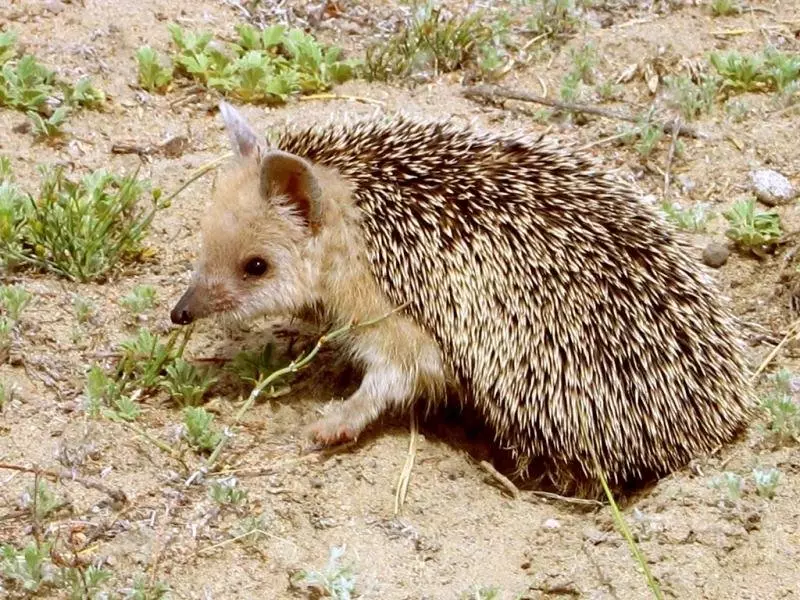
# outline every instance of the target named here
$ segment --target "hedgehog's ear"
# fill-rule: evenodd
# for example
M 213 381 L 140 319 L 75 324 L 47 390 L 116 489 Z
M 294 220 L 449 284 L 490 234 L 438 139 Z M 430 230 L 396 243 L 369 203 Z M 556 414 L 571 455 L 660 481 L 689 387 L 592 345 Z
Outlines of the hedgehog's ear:
M 248 158 L 261 152 L 261 149 L 258 136 L 253 130 L 242 115 L 231 105 L 224 101 L 219 103 L 219 109 L 231 142 L 232 148 L 235 154 L 240 157 Z
M 260 182 L 262 195 L 266 198 L 281 196 L 285 197 L 288 203 L 303 219 L 313 234 L 317 232 L 321 221 L 321 188 L 308 162 L 301 157 L 282 151 L 273 150 L 265 154 L 262 159 Z

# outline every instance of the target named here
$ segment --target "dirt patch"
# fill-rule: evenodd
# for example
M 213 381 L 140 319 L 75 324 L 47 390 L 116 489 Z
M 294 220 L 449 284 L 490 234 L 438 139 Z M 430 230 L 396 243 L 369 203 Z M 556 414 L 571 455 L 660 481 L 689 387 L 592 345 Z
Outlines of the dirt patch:
M 300 432 L 326 402 L 346 394 L 353 381 L 326 351 L 289 395 L 257 403 L 246 416 L 225 457 L 226 469 L 248 493 L 244 504 L 222 505 L 210 497 L 208 480 L 186 486 L 184 466 L 127 425 L 86 416 L 81 398 L 89 365 L 112 362 L 118 344 L 143 324 L 158 334 L 169 331 L 169 310 L 184 288 L 198 248 L 197 224 L 210 191 L 211 177 L 194 182 L 156 217 L 146 241 L 155 258 L 102 285 L 69 283 L 50 275 L 24 274 L 4 277 L 33 294 L 0 377 L 17 388 L 0 413 L 0 463 L 66 470 L 124 491 L 131 502 L 121 506 L 102 491 L 68 480 L 48 484 L 65 505 L 38 523 L 21 504 L 35 477 L 29 472 L 0 470 L 0 540 L 22 546 L 38 536 L 59 536 L 63 560 L 102 565 L 113 577 L 106 586 L 124 595 L 140 576 L 151 591 L 163 580 L 178 598 L 291 598 L 290 574 L 303 569 L 322 569 L 332 547 L 345 546 L 344 562 L 352 566 L 361 598 L 450 599 L 477 587 L 497 587 L 500 598 L 648 598 L 649 591 L 607 509 L 531 494 L 512 501 L 477 464 L 489 454 L 476 433 L 460 430 L 453 416 L 422 427 L 404 512 L 394 516 L 395 489 L 407 455 L 409 437 L 407 419 L 388 419 L 351 449 L 326 455 L 302 455 Z M 84 111 L 67 122 L 68 142 L 59 147 L 34 142 L 31 134 L 14 131 L 26 115 L 0 108 L 0 148 L 23 185 L 35 188 L 37 163 L 63 163 L 80 174 L 100 167 L 127 173 L 136 168 L 166 191 L 175 190 L 196 169 L 228 150 L 211 95 L 183 103 L 193 90 L 182 86 L 164 96 L 144 93 L 136 86 L 135 52 L 144 43 L 163 52 L 169 45 L 168 21 L 230 37 L 246 14 L 232 2 L 154 0 L 106 2 L 13 1 L 0 12 L 28 51 L 66 78 L 91 75 L 110 98 L 105 111 Z M 795 598 L 800 592 L 796 568 L 800 553 L 800 459 L 792 446 L 774 448 L 765 444 L 760 421 L 743 440 L 658 483 L 626 504 L 625 515 L 667 598 Z M 647 86 L 648 65 L 665 64 L 678 73 L 680 60 L 703 61 L 710 50 L 761 51 L 766 40 L 797 55 L 800 14 L 796 6 L 756 3 L 744 14 L 712 19 L 707 8 L 682 6 L 654 10 L 629 4 L 584 15 L 592 25 L 505 75 L 504 86 L 556 96 L 574 62 L 569 53 L 591 42 L 596 50 L 595 79 L 615 81 L 634 64 L 642 67 L 620 85 L 616 109 L 642 111 L 655 99 Z M 748 109 L 746 119 L 733 120 L 720 105 L 695 123 L 710 139 L 685 138 L 670 167 L 670 198 L 685 204 L 707 201 L 716 215 L 704 233 L 688 234 L 698 259 L 709 240 L 723 241 L 727 221 L 719 215 L 748 192 L 751 168 L 773 168 L 800 185 L 800 160 L 796 151 L 800 114 L 774 106 L 774 95 L 754 93 L 741 96 Z M 492 108 L 465 99 L 459 73 L 425 78 L 410 86 L 351 81 L 335 88 L 337 94 L 379 101 L 383 106 L 350 100 L 293 101 L 273 109 L 244 105 L 241 111 L 264 131 L 290 124 L 397 110 L 513 131 L 545 132 L 578 147 L 615 135 L 621 123 L 603 118 L 546 120 L 535 107 L 514 103 Z M 723 268 L 710 272 L 746 328 L 750 363 L 758 366 L 794 321 L 792 240 L 762 261 L 734 253 Z M 341 3 L 326 11 L 297 2 L 291 19 L 354 54 L 403 17 L 406 5 Z M 270 323 L 257 322 L 239 330 L 207 322 L 197 326 L 186 353 L 194 359 L 216 359 L 276 338 L 279 365 L 298 353 Z M 589 150 L 659 201 L 663 196 L 668 137 L 645 159 L 629 146 L 606 142 Z M 181 413 L 165 402 L 147 401 L 135 426 L 170 445 L 179 443 Z M 190 140 L 175 156 L 112 153 L 114 144 L 154 145 L 179 134 Z M 156 306 L 136 320 L 119 301 L 143 283 L 157 289 Z M 226 387 L 207 406 L 226 425 L 238 409 L 240 388 Z M 754 468 L 776 468 L 782 473 L 773 499 L 755 494 Z M 799 369 L 794 342 L 781 350 L 767 372 Z M 718 484 L 723 471 L 742 476 L 745 490 L 732 500 Z M 797 205 L 778 207 L 784 233 L 795 233 L 800 222 Z M 96 308 L 88 324 L 78 324 L 72 302 L 79 295 Z M 285 3 L 274 3 L 274 10 L 252 15 L 255 23 L 287 18 Z M 230 542 L 247 525 L 262 533 Z M 68 597 L 64 587 L 41 592 L 40 597 Z M 517 2 L 495 8 L 513 13 Z M 25 595 L 9 584 L 5 593 Z

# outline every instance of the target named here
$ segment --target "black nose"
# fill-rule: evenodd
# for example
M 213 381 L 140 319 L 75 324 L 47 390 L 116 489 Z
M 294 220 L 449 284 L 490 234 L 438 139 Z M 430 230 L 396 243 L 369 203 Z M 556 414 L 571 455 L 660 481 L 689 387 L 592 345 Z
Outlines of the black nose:
M 179 305 L 172 309 L 170 316 L 172 323 L 180 325 L 184 325 L 189 324 L 193 321 L 193 317 L 187 309 L 182 307 Z

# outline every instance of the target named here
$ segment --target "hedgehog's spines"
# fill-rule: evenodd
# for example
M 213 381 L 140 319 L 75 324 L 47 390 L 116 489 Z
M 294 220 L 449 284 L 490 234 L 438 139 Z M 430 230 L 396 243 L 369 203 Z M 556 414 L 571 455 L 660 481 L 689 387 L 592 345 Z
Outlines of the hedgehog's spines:
M 282 149 L 338 171 L 352 185 L 373 273 L 386 295 L 397 304 L 408 302 L 412 317 L 435 338 L 467 393 L 495 430 L 499 443 L 513 451 L 523 472 L 536 461 L 550 461 L 558 472 L 577 470 L 579 477 L 592 477 L 592 450 L 612 482 L 667 472 L 731 439 L 752 415 L 753 403 L 738 339 L 730 315 L 721 306 L 707 275 L 689 258 L 676 233 L 653 208 L 640 200 L 630 186 L 604 172 L 591 157 L 566 151 L 538 136 L 489 134 L 437 121 L 416 121 L 403 114 L 391 122 L 369 119 L 348 124 L 287 130 L 276 143 Z

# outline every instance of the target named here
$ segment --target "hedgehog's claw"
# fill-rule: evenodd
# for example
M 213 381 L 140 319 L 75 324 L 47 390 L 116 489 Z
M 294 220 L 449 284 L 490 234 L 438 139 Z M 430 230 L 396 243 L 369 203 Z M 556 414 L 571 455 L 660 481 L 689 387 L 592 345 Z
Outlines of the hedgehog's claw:
M 309 434 L 312 440 L 317 444 L 323 447 L 334 446 L 356 440 L 360 431 L 344 418 L 344 415 L 334 412 L 334 413 L 318 420 L 309 427 Z

